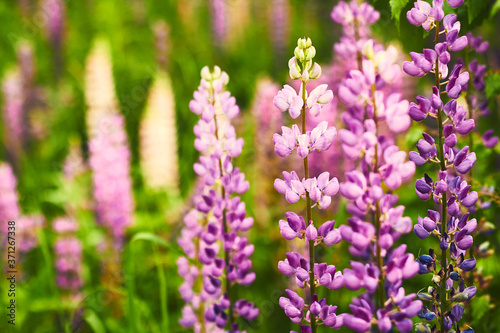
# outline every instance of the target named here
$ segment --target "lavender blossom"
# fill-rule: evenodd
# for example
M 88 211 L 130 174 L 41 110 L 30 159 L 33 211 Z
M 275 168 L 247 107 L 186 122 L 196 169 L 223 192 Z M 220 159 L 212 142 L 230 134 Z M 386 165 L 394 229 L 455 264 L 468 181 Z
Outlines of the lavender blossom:
M 97 222 L 109 229 L 113 236 L 117 246 L 120 247 L 127 227 L 132 223 L 133 200 L 132 191 L 132 181 L 130 175 L 130 153 L 124 126 L 124 120 L 121 115 L 115 114 L 101 120 L 100 127 L 100 135 L 93 137 L 89 143 L 90 156 L 89 163 L 93 173 L 93 180 L 94 196 L 96 205 Z
M 25 140 L 26 131 L 26 126 L 24 104 L 23 83 L 21 75 L 17 72 L 11 72 L 3 81 L 2 87 L 4 104 L 3 109 L 3 117 L 5 141 L 8 149 L 13 156 L 17 156 Z
M 415 8 L 408 12 L 408 20 L 415 25 L 422 25 L 422 20 L 418 18 L 418 8 L 428 8 L 428 15 L 423 26 L 428 32 L 435 27 L 435 49 L 424 49 L 424 58 L 411 56 L 414 61 L 405 63 L 404 69 L 407 74 L 420 77 L 432 72 L 436 78 L 431 100 L 421 96 L 417 97 L 418 105 L 412 102 L 410 114 L 414 120 L 421 121 L 429 115 L 437 120 L 438 132 L 437 138 L 424 132 L 423 138 L 417 145 L 418 153 L 412 151 L 411 158 L 418 166 L 428 163 L 435 164 L 439 169 L 437 175 L 434 179 L 427 174 L 416 182 L 416 193 L 423 200 L 433 199 L 441 211 L 428 210 L 427 216 L 419 218 L 414 230 L 418 238 L 436 237 L 439 245 L 440 254 L 436 255 L 434 249 L 430 249 L 428 255 L 419 256 L 419 274 L 432 273 L 432 284 L 425 293 L 419 293 L 418 298 L 425 302 L 431 301 L 430 305 L 423 308 L 419 316 L 431 324 L 436 321 L 441 332 L 448 332 L 454 327 L 458 332 L 464 308 L 459 304 L 469 300 L 474 296 L 476 286 L 465 288 L 465 274 L 476 267 L 476 260 L 472 257 L 465 259 L 466 252 L 473 246 L 472 234 L 478 225 L 475 219 L 469 219 L 469 213 L 463 213 L 476 204 L 479 194 L 459 175 L 469 173 L 476 160 L 475 152 L 470 152 L 472 145 L 459 148 L 458 135 L 466 135 L 474 129 L 475 125 L 474 121 L 457 99 L 470 85 L 469 71 L 464 71 L 462 63 L 455 64 L 448 76 L 448 65 L 451 59 L 451 53 L 464 49 L 471 40 L 464 36 L 459 37 L 460 25 L 455 14 L 443 15 L 442 10 L 443 1 L 434 0 L 433 7 L 422 5 L 423 1 L 415 2 Z M 423 332 L 432 330 L 428 324 L 419 323 L 416 330 Z M 464 1 L 448 1 L 452 7 L 458 7 Z M 444 105 L 442 92 L 447 94 L 448 100 Z M 473 41 L 476 46 L 481 45 L 481 41 Z M 449 119 L 452 124 L 444 124 Z
M 18 194 L 16 189 L 17 185 L 17 181 L 10 165 L 6 163 L 0 163 L 0 226 L 1 244 L 3 247 L 8 230 L 8 222 L 17 220 L 21 216 L 21 211 L 18 202 Z
M 199 178 L 196 194 L 193 198 L 195 207 L 184 218 L 185 226 L 177 243 L 183 248 L 187 257 L 180 257 L 177 262 L 179 274 L 185 279 L 179 290 L 186 303 L 180 323 L 184 327 L 192 327 L 196 331 L 204 328 L 208 331 L 239 332 L 238 324 L 235 320 L 240 317 L 253 321 L 260 312 L 250 301 L 233 299 L 231 291 L 234 284 L 249 286 L 255 279 L 255 273 L 251 271 L 252 265 L 250 258 L 255 248 L 243 234 L 253 226 L 253 218 L 246 216 L 245 205 L 238 196 L 248 191 L 249 184 L 238 168 L 233 166 L 232 160 L 242 152 L 243 140 L 236 137 L 235 130 L 229 121 L 238 115 L 239 109 L 230 93 L 225 90 L 229 77 L 216 66 L 212 72 L 206 66 L 201 72 L 202 80 L 190 104 L 190 109 L 201 117 L 194 130 L 196 135 L 195 146 L 202 154 L 194 169 Z M 202 264 L 198 265 L 190 263 L 188 258 Z
M 211 0 L 212 25 L 212 27 L 214 38 L 217 44 L 221 45 L 225 37 L 226 33 L 227 26 L 226 9 L 226 5 L 224 0 Z
M 351 2 L 350 11 L 356 17 L 367 15 L 363 22 L 363 37 L 351 43 L 356 52 L 349 55 L 358 62 L 358 68 L 347 71 L 338 89 L 339 98 L 348 110 L 341 116 L 346 126 L 339 133 L 342 149 L 349 159 L 360 160 L 359 169 L 345 172 L 346 181 L 340 184 L 340 193 L 350 201 L 346 209 L 352 215 L 347 224 L 339 227 L 342 238 L 352 244 L 349 249 L 350 253 L 362 261 L 351 261 L 351 268 L 343 269 L 344 284 L 348 289 L 357 290 L 363 288 L 368 292 L 351 304 L 352 314 L 345 314 L 343 321 L 346 326 L 358 332 L 364 332 L 370 330 L 374 316 L 378 318 L 379 329 L 383 332 L 391 331 L 395 327 L 404 333 L 412 329 L 411 318 L 422 308 L 421 300 L 414 301 L 415 294 L 406 296 L 402 284 L 403 279 L 408 279 L 417 274 L 419 267 L 412 254 L 406 253 L 406 245 L 394 247 L 401 235 L 411 231 L 411 219 L 403 216 L 405 207 L 397 204 L 398 196 L 383 192 L 383 188 L 397 189 L 415 173 L 415 165 L 394 143 L 395 135 L 408 129 L 410 125 L 409 102 L 403 99 L 396 83 L 401 79 L 401 69 L 396 65 L 397 51 L 392 45 L 386 49 L 369 38 L 369 27 L 379 15 L 369 4 L 361 4 L 358 9 L 356 2 Z M 334 9 L 332 18 L 355 31 L 360 28 L 351 19 L 341 20 L 343 10 L 347 5 L 341 2 Z M 415 55 L 415 59 L 423 69 L 418 68 L 418 74 L 430 69 L 421 65 L 426 58 Z M 398 295 L 400 304 L 394 305 L 394 295 Z M 406 306 L 410 306 L 417 310 L 405 311 Z M 345 37 L 343 43 L 347 45 Z
M 301 128 L 295 123 L 291 128 L 283 126 L 281 135 L 277 133 L 272 137 L 277 155 L 281 157 L 287 157 L 295 151 L 304 161 L 304 178 L 300 179 L 296 171 L 283 171 L 283 179 L 276 179 L 274 185 L 278 192 L 285 195 L 286 200 L 292 204 L 302 199 L 306 201 L 306 218 L 291 212 L 286 212 L 286 220 L 279 220 L 280 233 L 287 240 L 298 238 L 305 241 L 309 249 L 309 258 L 304 258 L 299 252 L 288 252 L 284 260 L 279 262 L 278 268 L 283 275 L 294 277 L 298 287 L 307 290 L 304 298 L 292 290 L 286 289 L 287 297 L 280 297 L 279 304 L 294 324 L 307 323 L 300 326 L 300 331 L 315 333 L 317 326 L 323 324 L 330 327 L 339 328 L 343 325 L 342 315 L 336 315 L 336 306 L 327 305 L 326 299 L 318 300 L 315 288 L 321 286 L 334 290 L 341 288 L 344 283 L 342 272 L 337 270 L 335 266 L 324 263 L 315 263 L 314 248 L 323 242 L 327 247 L 341 242 L 340 230 L 334 228 L 335 221 L 328 221 L 316 227 L 312 217 L 312 208 L 326 209 L 331 203 L 332 197 L 340 190 L 337 178 L 331 177 L 329 172 L 322 172 L 316 177 L 310 177 L 309 170 L 308 157 L 313 151 L 322 152 L 329 149 L 337 135 L 335 127 L 329 126 L 327 121 L 319 122 L 313 130 L 307 131 L 307 108 L 313 117 L 320 116 L 323 107 L 329 104 L 333 98 L 333 93 L 327 89 L 327 84 L 320 85 L 308 93 L 307 84 L 310 80 L 319 78 L 321 74 L 321 67 L 313 61 L 316 51 L 309 38 L 299 39 L 293 57 L 289 61 L 290 77 L 302 81 L 299 94 L 292 86 L 285 85 L 274 99 L 274 104 L 278 110 L 289 113 L 293 119 L 301 117 Z
M 57 271 L 56 282 L 59 288 L 66 290 L 71 291 L 73 297 L 78 296 L 78 290 L 82 287 L 83 283 L 81 275 L 82 269 L 82 246 L 79 240 L 73 235 L 77 229 L 77 223 L 70 218 L 59 218 L 53 221 L 53 230 L 62 236 L 54 243 L 54 248 L 56 255 L 56 269 Z

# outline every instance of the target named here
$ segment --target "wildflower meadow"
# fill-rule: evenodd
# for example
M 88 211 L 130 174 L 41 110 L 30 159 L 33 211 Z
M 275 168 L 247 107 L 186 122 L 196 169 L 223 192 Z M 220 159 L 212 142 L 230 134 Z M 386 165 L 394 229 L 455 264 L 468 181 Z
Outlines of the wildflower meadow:
M 0 104 L 0 240 L 2 277 L 0 284 L 0 332 L 46 333 L 167 332 L 256 332 L 485 333 L 500 332 L 500 127 L 500 0 L 166 0 L 7 0 L 0 2 Z

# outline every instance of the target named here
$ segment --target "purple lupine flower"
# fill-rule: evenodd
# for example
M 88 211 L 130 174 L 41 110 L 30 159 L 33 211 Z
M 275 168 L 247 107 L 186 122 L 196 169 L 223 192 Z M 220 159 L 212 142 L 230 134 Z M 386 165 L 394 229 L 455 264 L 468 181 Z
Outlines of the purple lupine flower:
M 93 173 L 93 179 L 94 195 L 96 203 L 96 210 L 98 222 L 108 228 L 118 245 L 120 245 L 124 236 L 126 228 L 132 223 L 133 197 L 132 194 L 132 182 L 130 174 L 130 153 L 124 126 L 124 118 L 120 115 L 111 115 L 101 121 L 100 128 L 100 133 L 91 139 L 89 144 L 90 156 L 89 163 Z
M 494 132 L 492 129 L 490 129 L 483 134 L 482 138 L 484 145 L 488 148 L 493 148 L 498 144 L 499 138 L 495 136 L 493 136 Z
M 226 15 L 226 7 L 225 9 L 226 4 L 224 0 L 211 0 L 211 9 L 212 29 L 214 38 L 219 45 L 222 44 L 226 34 L 227 25 L 226 20 L 227 20 Z
M 288 111 L 291 117 L 294 119 L 300 116 L 301 110 L 304 103 L 301 97 L 297 95 L 295 89 L 288 85 L 285 85 L 283 89 L 275 96 L 273 102 L 276 108 L 281 111 L 284 112 Z
M 249 286 L 257 276 L 251 271 L 252 265 L 250 258 L 255 248 L 242 233 L 248 231 L 254 223 L 253 218 L 246 216 L 245 203 L 235 194 L 244 194 L 250 185 L 238 168 L 233 166 L 231 159 L 241 154 L 244 140 L 236 137 L 236 131 L 228 120 L 237 116 L 239 109 L 235 100 L 225 88 L 228 82 L 228 75 L 216 66 L 212 72 L 206 67 L 201 71 L 202 81 L 190 104 L 190 110 L 201 117 L 194 130 L 196 136 L 195 148 L 204 154 L 194 166 L 194 170 L 199 177 L 196 195 L 192 198 L 195 208 L 184 216 L 184 225 L 178 242 L 189 259 L 197 259 L 201 266 L 193 265 L 184 257 L 180 257 L 177 262 L 179 275 L 184 278 L 184 283 L 178 288 L 186 303 L 180 323 L 184 327 L 192 327 L 197 331 L 202 325 L 211 331 L 222 331 L 228 324 L 233 332 L 239 332 L 238 325 L 234 320 L 234 314 L 253 321 L 258 315 L 259 311 L 252 303 L 245 300 L 234 300 L 229 298 L 230 290 L 223 290 L 222 281 L 227 280 L 227 286 L 234 284 Z M 198 306 L 203 301 L 203 307 Z M 202 317 L 203 323 L 199 322 Z
M 345 173 L 345 182 L 340 184 L 340 193 L 349 200 L 347 210 L 354 217 L 348 218 L 348 224 L 339 227 L 342 238 L 350 243 L 349 252 L 361 261 L 351 261 L 351 269 L 343 269 L 344 285 L 353 290 L 365 288 L 368 293 L 359 299 L 354 299 L 351 305 L 352 315 L 345 314 L 344 325 L 357 332 L 365 332 L 371 329 L 373 316 L 377 313 L 381 331 L 388 332 L 395 327 L 403 331 L 411 330 L 411 319 L 420 309 L 422 303 L 415 303 L 416 311 L 403 312 L 407 304 L 393 310 L 391 300 L 393 288 L 400 287 L 403 279 L 408 279 L 417 274 L 419 267 L 411 254 L 407 254 L 404 246 L 394 247 L 401 235 L 411 231 L 411 219 L 404 216 L 404 206 L 397 206 L 397 196 L 384 192 L 385 188 L 396 189 L 406 180 L 412 177 L 415 171 L 414 159 L 407 160 L 407 154 L 394 144 L 396 135 L 407 130 L 413 117 L 423 121 L 431 111 L 432 103 L 424 98 L 418 106 L 403 99 L 395 84 L 401 75 L 401 68 L 395 64 L 398 53 L 393 46 L 386 48 L 371 39 L 361 40 L 361 47 L 354 52 L 345 52 L 344 56 L 350 56 L 357 60 L 359 69 L 347 71 L 338 89 L 339 99 L 348 107 L 342 118 L 347 127 L 339 131 L 339 138 L 342 143 L 342 148 L 347 157 L 354 160 L 360 160 L 358 168 Z M 412 61 L 404 64 L 404 70 L 416 76 L 422 76 L 433 70 L 433 62 L 437 57 L 436 51 L 428 49 L 422 54 L 412 53 Z M 423 2 L 422 7 L 416 6 L 415 11 L 423 10 L 428 11 L 419 24 L 432 25 L 436 17 L 444 16 L 438 2 L 433 8 Z M 425 158 L 419 156 L 425 162 L 432 153 L 432 144 L 425 142 Z M 343 45 L 348 45 L 345 39 Z
M 272 25 L 272 29 L 269 29 L 272 35 L 272 44 L 276 51 L 276 53 L 280 59 L 284 55 L 284 51 L 287 45 L 289 28 L 290 7 L 289 0 L 272 0 L 272 7 L 270 21 Z
M 83 281 L 81 276 L 82 268 L 82 247 L 81 242 L 73 235 L 77 228 L 76 222 L 70 218 L 59 218 L 53 221 L 53 228 L 55 232 L 61 234 L 61 236 L 54 245 L 54 249 L 56 254 L 56 269 L 57 271 L 56 282 L 59 288 L 72 291 L 73 297 L 77 296 L 79 289 L 83 286 Z
M 8 222 L 17 220 L 21 216 L 21 212 L 18 201 L 17 185 L 17 181 L 10 165 L 6 163 L 0 163 L 0 226 L 1 244 L 4 245 L 4 240 L 6 237 L 8 230 Z
M 469 173 L 476 160 L 475 152 L 469 152 L 469 146 L 461 146 L 457 135 L 468 135 L 475 127 L 474 120 L 457 99 L 465 91 L 469 89 L 469 74 L 461 61 L 454 65 L 446 83 L 448 63 L 452 60 L 450 52 L 460 51 L 473 42 L 476 48 L 481 44 L 481 40 L 472 40 L 472 36 L 459 36 L 461 25 L 455 14 L 443 15 L 442 10 L 443 0 L 434 0 L 432 9 L 429 5 L 423 5 L 427 20 L 432 17 L 432 24 L 422 26 L 428 31 L 436 27 L 435 51 L 423 50 L 433 57 L 424 59 L 428 61 L 433 60 L 432 68 L 437 84 L 429 101 L 426 97 L 418 97 L 418 106 L 412 102 L 410 113 L 415 121 L 422 121 L 430 112 L 437 121 L 437 139 L 431 135 L 423 132 L 424 139 L 419 141 L 417 145 L 418 152 L 410 152 L 410 158 L 419 167 L 427 162 L 438 166 L 437 178 L 433 178 L 426 173 L 423 178 L 416 180 L 416 193 L 423 200 L 433 199 L 440 208 L 440 212 L 429 210 L 426 217 L 418 217 L 418 222 L 414 227 L 415 234 L 422 239 L 432 236 L 436 236 L 441 254 L 436 255 L 433 249 L 429 249 L 429 255 L 421 255 L 418 259 L 418 270 L 420 274 L 433 273 L 432 284 L 426 293 L 416 295 L 420 300 L 432 302 L 432 308 L 424 307 L 418 316 L 428 321 L 436 320 L 439 326 L 434 325 L 433 330 L 449 331 L 455 324 L 458 332 L 464 308 L 457 303 L 469 300 L 468 294 L 462 293 L 465 289 L 463 271 L 468 272 L 475 267 L 477 261 L 473 258 L 465 259 L 464 255 L 473 244 L 472 232 L 476 229 L 477 223 L 475 219 L 468 221 L 469 213 L 462 213 L 477 203 L 478 197 L 477 191 L 471 191 L 471 186 L 458 175 Z M 412 56 L 413 62 L 406 65 L 405 72 L 412 76 L 422 76 L 430 72 L 429 67 L 421 58 Z M 418 26 L 424 22 L 424 15 L 420 15 L 419 9 L 423 2 L 417 1 L 414 8 L 408 12 L 407 17 L 410 23 Z M 431 332 L 430 326 L 421 322 L 417 327 L 418 332 Z M 462 4 L 463 0 L 448 0 L 449 5 L 455 8 Z M 444 106 L 441 99 L 442 93 L 446 93 L 450 99 Z M 451 119 L 453 124 L 446 124 L 445 120 Z M 443 312 L 444 308 L 452 311 Z
M 340 232 L 334 228 L 335 222 L 330 220 L 319 226 L 312 221 L 312 208 L 317 207 L 323 210 L 330 205 L 333 196 L 340 190 L 337 178 L 331 177 L 328 171 L 322 172 L 316 177 L 309 177 L 308 156 L 315 151 L 320 152 L 328 150 L 336 137 L 336 129 L 325 121 L 318 122 L 311 131 L 307 131 L 307 108 L 312 116 L 319 116 L 321 109 L 333 100 L 333 92 L 327 89 L 327 84 L 320 85 L 308 93 L 307 86 L 308 81 L 320 78 L 322 68 L 312 61 L 316 52 L 309 38 L 298 40 L 294 55 L 289 61 L 290 77 L 301 81 L 300 94 L 291 86 L 287 86 L 274 98 L 274 105 L 281 111 L 289 111 L 291 118 L 302 116 L 302 131 L 296 123 L 291 128 L 283 126 L 281 135 L 274 134 L 273 139 L 276 154 L 281 157 L 288 157 L 295 149 L 298 156 L 305 160 L 305 177 L 301 180 L 295 171 L 283 172 L 283 179 L 276 179 L 274 185 L 278 192 L 285 195 L 286 200 L 292 204 L 304 199 L 306 203 L 306 218 L 291 212 L 286 213 L 287 220 L 280 220 L 279 224 L 280 232 L 285 239 L 290 240 L 297 238 L 302 239 L 309 245 L 309 259 L 296 252 L 288 252 L 285 259 L 278 263 L 278 268 L 283 275 L 294 277 L 298 287 L 302 289 L 308 288 L 309 303 L 306 307 L 304 297 L 291 290 L 286 289 L 287 297 L 281 297 L 279 303 L 293 323 L 298 324 L 305 322 L 300 328 L 300 332 L 316 332 L 316 326 L 321 324 L 338 329 L 344 323 L 336 313 L 336 307 L 328 305 L 325 299 L 319 300 L 314 288 L 321 286 L 335 290 L 341 288 L 344 282 L 342 272 L 337 270 L 335 266 L 317 262 L 314 258 L 314 247 L 324 242 L 328 247 L 341 241 Z
M 24 104 L 23 83 L 22 79 L 19 73 L 11 73 L 3 80 L 2 88 L 4 104 L 3 109 L 3 119 L 4 123 L 5 139 L 8 149 L 13 153 L 17 152 L 20 148 L 25 139 L 26 130 Z
M 38 238 L 37 231 L 45 226 L 45 220 L 43 216 L 34 215 L 32 216 L 25 216 L 19 217 L 16 223 L 16 234 L 19 251 L 23 254 L 28 252 L 34 248 L 38 245 Z
M 352 1 L 348 3 L 341 1 L 332 9 L 331 16 L 332 20 L 342 25 L 344 29 L 344 34 L 350 37 L 354 37 L 355 33 L 359 34 L 363 38 L 368 34 L 369 26 L 379 20 L 380 14 L 374 8 L 367 3 L 362 3 L 358 6 L 357 1 Z M 357 32 L 354 27 L 357 24 L 359 24 Z
M 45 27 L 46 33 L 53 44 L 59 45 L 62 41 L 62 36 L 64 31 L 65 11 L 65 5 L 64 1 L 60 0 L 44 0 L 42 3 L 42 11 L 46 14 L 44 15 L 45 21 Z

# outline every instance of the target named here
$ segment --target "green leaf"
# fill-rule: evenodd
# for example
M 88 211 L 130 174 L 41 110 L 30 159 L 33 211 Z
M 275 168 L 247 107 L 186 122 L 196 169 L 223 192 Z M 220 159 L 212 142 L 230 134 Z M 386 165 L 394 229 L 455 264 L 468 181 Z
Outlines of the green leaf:
M 491 9 L 490 14 L 490 18 L 494 18 L 493 17 L 500 9 L 500 0 L 496 0 Z
M 481 296 L 483 297 L 477 297 L 473 298 L 471 305 L 472 309 L 472 318 L 474 318 L 474 322 L 478 323 L 485 314 L 489 311 L 490 303 L 489 297 L 485 296 Z
M 161 245 L 167 248 L 171 248 L 171 245 L 161 238 L 151 233 L 145 232 L 140 232 L 133 236 L 131 240 L 131 243 L 136 241 L 139 240 L 145 240 L 150 241 L 159 245 Z
M 485 90 L 488 101 L 496 97 L 500 94 L 500 73 L 492 73 L 487 76 L 486 75 L 485 82 L 486 86 Z
M 96 315 L 94 311 L 86 309 L 88 310 L 84 311 L 86 312 L 85 317 L 85 319 L 89 325 L 95 333 L 105 333 L 106 331 L 102 322 L 98 316 Z
M 401 12 L 408 2 L 410 0 L 390 0 L 389 2 L 391 9 L 391 15 L 393 19 L 395 19 L 397 25 L 399 30 L 399 27 Z
M 173 252 L 175 252 L 181 255 L 185 255 L 178 247 L 171 244 L 165 241 L 165 240 L 158 236 L 149 232 L 139 232 L 133 236 L 130 242 L 131 243 L 135 242 L 139 240 L 143 240 L 151 242 L 159 245 L 164 247 Z
M 468 16 L 469 24 L 480 14 L 482 10 L 488 3 L 488 1 L 484 0 L 467 0 Z

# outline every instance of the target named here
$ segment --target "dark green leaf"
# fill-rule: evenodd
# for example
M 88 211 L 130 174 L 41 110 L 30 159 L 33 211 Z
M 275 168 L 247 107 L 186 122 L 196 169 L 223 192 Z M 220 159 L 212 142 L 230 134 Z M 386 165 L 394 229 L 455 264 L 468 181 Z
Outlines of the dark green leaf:
M 485 78 L 486 87 L 485 89 L 486 95 L 488 99 L 492 99 L 499 95 L 500 93 L 500 73 L 492 73 Z
M 392 18 L 396 20 L 396 25 L 399 27 L 401 12 L 408 2 L 410 0 L 390 0 L 389 2 L 391 9 L 391 14 Z
M 491 11 L 490 12 L 490 18 L 492 18 L 500 9 L 500 0 L 496 0 L 492 7 Z
M 469 23 L 473 23 L 471 22 L 480 14 L 482 10 L 488 3 L 488 1 L 484 0 L 480 1 L 476 0 L 467 0 L 468 15 L 468 19 Z

